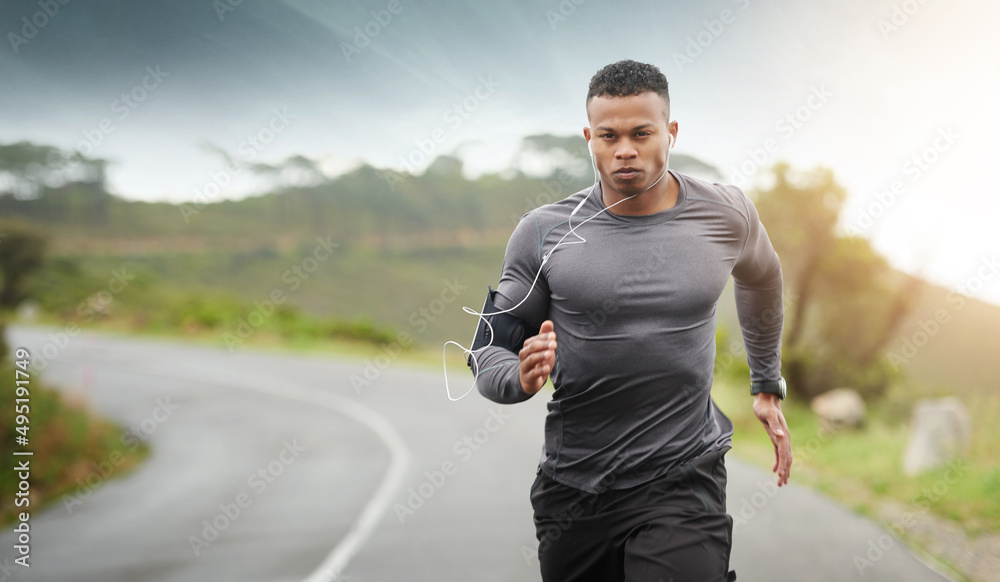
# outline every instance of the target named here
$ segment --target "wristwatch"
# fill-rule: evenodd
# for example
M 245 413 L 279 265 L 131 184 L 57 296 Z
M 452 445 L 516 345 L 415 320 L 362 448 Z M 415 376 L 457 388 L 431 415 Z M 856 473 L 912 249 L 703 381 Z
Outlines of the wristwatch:
M 787 391 L 785 379 L 781 376 L 778 380 L 774 380 L 758 382 L 751 382 L 751 395 L 755 395 L 762 393 L 774 394 L 778 396 L 778 398 L 783 400 L 786 396 Z

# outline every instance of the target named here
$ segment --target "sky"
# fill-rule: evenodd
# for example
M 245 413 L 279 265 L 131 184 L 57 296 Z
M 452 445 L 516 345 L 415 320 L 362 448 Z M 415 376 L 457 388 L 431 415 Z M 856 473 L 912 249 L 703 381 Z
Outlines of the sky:
M 261 189 L 248 173 L 228 174 L 220 150 L 241 162 L 276 162 L 298 153 L 321 161 L 331 176 L 366 162 L 380 167 L 419 172 L 438 154 L 458 154 L 469 177 L 509 167 L 523 136 L 535 134 L 579 135 L 586 124 L 584 101 L 588 80 L 600 67 L 625 57 L 656 64 L 670 80 L 672 118 L 681 125 L 676 150 L 718 166 L 726 181 L 750 189 L 778 159 L 804 171 L 819 165 L 832 169 L 849 194 L 840 227 L 868 238 L 895 266 L 971 296 L 1000 304 L 1000 239 L 994 226 L 1000 218 L 1000 195 L 992 172 L 998 152 L 1000 49 L 993 30 L 1000 19 L 1000 4 L 983 0 L 846 0 L 836 3 L 758 0 L 632 2 L 627 6 L 599 0 L 565 0 L 474 2 L 266 0 L 174 0 L 68 2 L 47 14 L 37 1 L 3 0 L 0 11 L 0 144 L 27 139 L 112 160 L 108 181 L 113 192 L 128 199 L 177 201 L 241 197 Z

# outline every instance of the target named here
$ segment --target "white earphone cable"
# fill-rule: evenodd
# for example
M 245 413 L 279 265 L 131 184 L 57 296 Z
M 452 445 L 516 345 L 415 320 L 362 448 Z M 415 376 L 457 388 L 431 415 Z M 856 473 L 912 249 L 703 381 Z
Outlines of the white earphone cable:
M 492 326 L 486 317 L 507 313 L 517 308 L 526 301 L 534 289 L 543 268 L 548 259 L 560 246 L 585 243 L 586 239 L 575 232 L 575 228 L 586 223 L 619 204 L 651 189 L 667 174 L 668 169 L 666 163 L 663 172 L 659 178 L 641 193 L 625 197 L 611 205 L 604 208 L 581 222 L 575 227 L 572 222 L 572 218 L 584 205 L 590 196 L 590 191 L 570 214 L 568 221 L 569 229 L 549 251 L 543 255 L 542 260 L 530 287 L 524 298 L 517 304 L 509 308 L 489 313 L 480 313 L 466 306 L 461 307 L 463 312 L 478 316 L 488 326 L 490 342 L 474 351 L 452 340 L 445 342 L 442 348 L 442 360 L 444 372 L 446 393 L 450 401 L 458 401 L 467 396 L 475 388 L 478 378 L 479 368 L 476 352 L 484 350 L 492 345 L 494 335 Z M 446 351 L 449 344 L 455 345 L 463 350 L 463 356 L 471 356 L 476 374 L 469 389 L 460 396 L 456 398 L 452 396 L 449 385 L 446 358 Z M 590 151 L 595 180 L 594 184 L 591 188 L 591 193 L 598 184 L 599 178 L 593 153 L 588 141 L 588 147 Z M 564 239 L 572 233 L 578 240 L 564 243 Z M 667 158 L 669 162 L 669 149 L 672 149 L 673 139 L 671 135 Z

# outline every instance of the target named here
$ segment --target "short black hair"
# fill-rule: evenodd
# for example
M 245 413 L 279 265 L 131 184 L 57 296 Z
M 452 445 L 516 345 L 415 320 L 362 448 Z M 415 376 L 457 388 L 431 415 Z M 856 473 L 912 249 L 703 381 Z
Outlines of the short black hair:
M 592 98 L 602 96 L 620 97 L 636 95 L 646 92 L 654 92 L 660 95 L 666 104 L 668 115 L 670 104 L 668 89 L 668 82 L 664 74 L 655 66 L 626 59 L 606 66 L 599 70 L 591 79 L 586 101 L 587 105 Z

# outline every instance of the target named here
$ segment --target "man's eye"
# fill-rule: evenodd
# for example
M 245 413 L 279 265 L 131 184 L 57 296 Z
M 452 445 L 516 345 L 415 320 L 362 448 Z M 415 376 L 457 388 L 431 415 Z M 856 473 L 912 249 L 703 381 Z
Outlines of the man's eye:
M 638 132 L 635 134 L 639 137 L 644 137 L 650 135 L 650 134 L 651 133 L 647 132 L 642 131 L 644 132 Z

